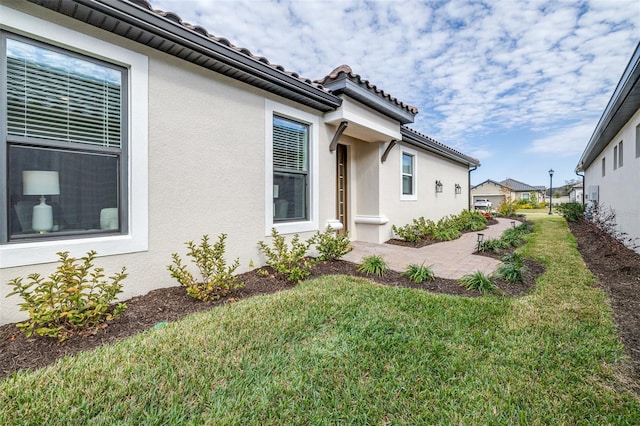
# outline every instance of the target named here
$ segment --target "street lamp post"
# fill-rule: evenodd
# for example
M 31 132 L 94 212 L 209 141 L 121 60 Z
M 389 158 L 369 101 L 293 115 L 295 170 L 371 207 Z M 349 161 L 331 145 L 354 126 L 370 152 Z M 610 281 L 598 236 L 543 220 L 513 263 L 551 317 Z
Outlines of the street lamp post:
M 550 181 L 549 200 L 549 210 L 548 214 L 551 215 L 552 215 L 552 197 L 553 193 L 552 186 L 552 179 L 554 172 L 553 168 L 549 170 Z

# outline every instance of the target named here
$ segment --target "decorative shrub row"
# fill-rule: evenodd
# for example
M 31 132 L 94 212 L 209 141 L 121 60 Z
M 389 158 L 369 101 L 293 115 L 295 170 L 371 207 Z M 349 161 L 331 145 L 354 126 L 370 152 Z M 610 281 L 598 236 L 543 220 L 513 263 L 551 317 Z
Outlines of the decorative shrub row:
M 479 244 L 478 251 L 483 252 L 489 251 L 497 253 L 501 250 L 518 247 L 523 243 L 523 236 L 532 232 L 531 224 L 524 223 L 516 227 L 505 230 L 500 238 L 492 239 L 488 239 Z
M 459 238 L 462 234 L 462 231 L 477 231 L 485 228 L 487 224 L 487 219 L 481 212 L 475 211 L 464 210 L 458 215 L 452 215 L 442 218 L 437 222 L 421 217 L 417 219 L 413 219 L 412 223 L 401 226 L 392 225 L 392 230 L 397 237 L 408 242 L 416 242 L 424 239 L 431 238 L 440 241 L 447 241 Z

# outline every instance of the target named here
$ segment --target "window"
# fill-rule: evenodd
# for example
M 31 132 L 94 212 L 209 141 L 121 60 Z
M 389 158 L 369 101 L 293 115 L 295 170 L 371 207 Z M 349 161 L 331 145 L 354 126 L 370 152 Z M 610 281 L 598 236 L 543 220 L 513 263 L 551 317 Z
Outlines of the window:
M 273 116 L 273 214 L 274 222 L 308 220 L 308 183 L 309 161 L 309 126 L 301 123 L 278 116 Z
M 319 202 L 319 181 L 316 175 L 318 169 L 319 116 L 265 99 L 265 134 L 266 138 L 265 149 L 265 235 L 270 235 L 273 226 L 282 234 L 312 231 L 318 230 Z
M 605 177 L 606 173 L 606 158 L 603 158 L 602 161 L 602 177 Z
M 623 141 L 621 141 L 618 146 L 618 167 L 623 167 Z
M 7 240 L 58 238 L 63 235 L 118 233 L 127 231 L 126 200 L 127 176 L 124 172 L 127 159 L 126 122 L 126 104 L 127 82 L 125 69 L 29 40 L 7 35 L 5 41 L 4 61 L 6 65 L 6 136 L 8 181 Z
M 529 200 L 530 198 L 530 193 L 522 193 L 521 195 L 521 199 L 525 200 Z
M 417 152 L 404 148 L 403 148 L 401 152 L 401 200 L 417 200 L 417 166 L 416 164 Z
M 613 161 L 613 170 L 616 170 L 618 167 L 618 145 L 614 146 Z
M 636 128 L 635 143 L 636 147 L 635 145 L 635 156 L 636 158 L 640 158 L 640 126 L 639 124 Z
M 7 190 L 0 199 L 0 268 L 56 262 L 56 252 L 66 250 L 81 254 L 94 249 L 102 256 L 145 251 L 148 245 L 148 57 L 45 20 L 0 5 L 0 88 L 0 185 Z M 34 224 L 34 206 L 44 203 L 44 208 L 36 209 Z

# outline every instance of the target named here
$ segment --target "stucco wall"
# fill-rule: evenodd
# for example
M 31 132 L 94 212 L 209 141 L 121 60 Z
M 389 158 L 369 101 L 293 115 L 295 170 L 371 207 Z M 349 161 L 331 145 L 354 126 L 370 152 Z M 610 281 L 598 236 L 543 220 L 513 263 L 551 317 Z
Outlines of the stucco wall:
M 587 203 L 594 202 L 590 198 L 590 186 L 595 185 L 599 186 L 599 202 L 602 206 L 609 207 L 616 212 L 616 221 L 620 231 L 625 232 L 634 238 L 640 238 L 640 185 L 640 159 L 636 154 L 636 129 L 640 124 L 640 109 L 634 115 L 594 161 L 585 171 L 585 199 Z M 613 159 L 614 147 L 622 141 L 623 143 L 623 166 L 613 170 Z M 604 157 L 606 172 L 604 178 L 602 174 L 602 161 Z M 640 248 L 636 250 L 640 253 Z
M 257 241 L 265 239 L 265 120 L 265 98 L 297 107 L 306 112 L 321 116 L 318 112 L 294 104 L 223 76 L 66 18 L 26 4 L 24 9 L 49 20 L 55 20 L 67 27 L 145 55 L 149 59 L 148 74 L 149 95 L 148 104 L 148 250 L 136 253 L 99 257 L 95 263 L 111 273 L 126 265 L 129 276 L 126 280 L 122 299 L 146 293 L 155 288 L 177 285 L 165 268 L 171 261 L 171 253 L 177 251 L 185 258 L 184 242 L 199 239 L 205 233 L 215 239 L 219 233 L 227 233 L 227 259 L 240 258 L 241 265 L 237 272 L 248 271 L 251 260 L 257 265 L 264 264 L 257 248 Z M 335 216 L 335 154 L 330 153 L 328 148 L 332 127 L 321 124 L 319 133 L 321 149 L 311 155 L 318 156 L 320 168 L 328 167 L 331 172 L 322 177 L 318 196 L 320 229 Z M 17 305 L 20 301 L 17 297 L 5 298 L 10 289 L 4 284 L 0 288 L 0 324 L 24 319 L 26 315 L 18 311 Z M 35 272 L 47 275 L 56 267 L 54 263 L 0 269 L 3 284 L 11 278 Z M 65 242 L 57 244 L 56 250 L 65 248 Z M 84 253 L 71 253 L 78 257 Z

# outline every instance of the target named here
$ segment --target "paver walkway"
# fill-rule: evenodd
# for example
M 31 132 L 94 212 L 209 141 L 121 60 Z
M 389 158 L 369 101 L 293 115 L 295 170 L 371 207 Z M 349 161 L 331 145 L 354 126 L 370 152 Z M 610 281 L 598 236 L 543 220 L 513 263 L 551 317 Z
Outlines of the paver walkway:
M 429 245 L 421 248 L 404 247 L 390 244 L 378 244 L 356 241 L 352 242 L 353 250 L 342 258 L 358 264 L 364 256 L 375 254 L 383 257 L 391 269 L 400 272 L 404 272 L 409 264 L 415 264 L 429 266 L 437 277 L 452 279 L 459 279 L 468 274 L 480 271 L 486 274 L 492 274 L 501 261 L 484 256 L 472 255 L 477 247 L 477 233 L 484 233 L 484 239 L 499 238 L 504 230 L 512 226 L 511 219 L 498 218 L 498 224 L 492 225 L 482 231 L 466 233 L 456 240 Z M 521 223 L 516 221 L 516 226 Z

